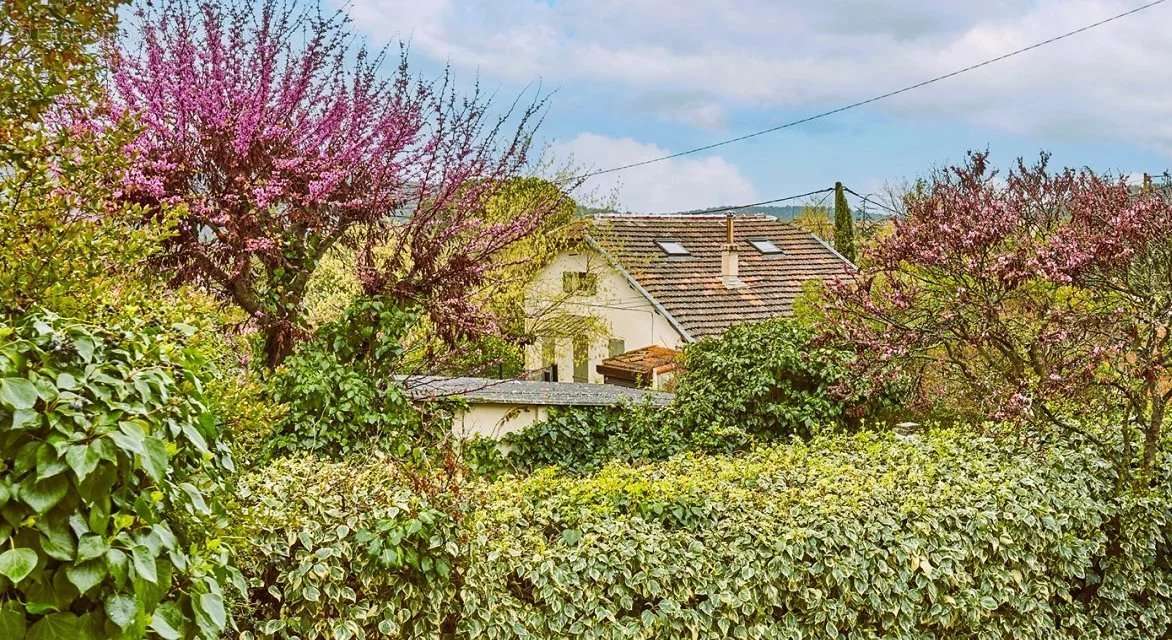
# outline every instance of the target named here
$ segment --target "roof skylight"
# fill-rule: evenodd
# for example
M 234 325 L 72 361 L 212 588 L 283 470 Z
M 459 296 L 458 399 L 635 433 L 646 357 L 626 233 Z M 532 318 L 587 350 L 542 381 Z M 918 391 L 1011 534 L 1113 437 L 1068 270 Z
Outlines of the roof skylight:
M 772 241 L 764 239 L 752 239 L 748 241 L 760 254 L 768 255 L 780 254 L 784 252 Z
M 661 239 L 655 241 L 662 251 L 670 256 L 686 256 L 691 254 L 681 242 L 673 240 Z

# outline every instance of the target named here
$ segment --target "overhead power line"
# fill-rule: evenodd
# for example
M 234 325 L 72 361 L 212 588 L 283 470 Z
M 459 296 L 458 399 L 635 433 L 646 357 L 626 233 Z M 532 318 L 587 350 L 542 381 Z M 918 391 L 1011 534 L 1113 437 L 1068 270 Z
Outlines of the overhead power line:
M 806 117 L 722 141 L 658 157 L 581 174 L 577 178 L 586 178 L 625 170 L 660 162 L 720 147 L 786 129 L 880 101 L 966 73 L 1048 45 L 1127 17 L 1165 2 L 1167 0 L 1156 0 L 1130 10 L 1010 52 L 913 84 L 879 95 Z
M 798 199 L 822 193 L 835 191 L 833 187 L 811 191 L 806 193 L 747 204 L 731 206 L 714 207 L 705 209 L 681 212 L 674 215 L 701 215 L 713 213 L 723 213 L 743 209 L 774 204 L 786 201 Z
M 902 217 L 903 213 L 892 207 L 883 204 L 877 200 L 860 194 L 849 188 L 844 186 L 844 191 L 853 195 L 861 199 L 865 202 L 869 202 L 894 214 Z

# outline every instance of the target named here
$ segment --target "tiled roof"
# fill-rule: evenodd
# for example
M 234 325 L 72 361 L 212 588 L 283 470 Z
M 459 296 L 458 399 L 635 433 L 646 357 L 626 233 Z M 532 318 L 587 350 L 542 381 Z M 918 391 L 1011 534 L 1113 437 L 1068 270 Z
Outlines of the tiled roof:
M 722 250 L 726 237 L 725 216 L 653 215 L 607 215 L 596 217 L 592 236 L 597 244 L 607 251 L 654 300 L 661 305 L 693 339 L 718 334 L 735 324 L 791 314 L 794 301 L 807 281 L 815 278 L 827 280 L 849 275 L 854 267 L 818 239 L 790 224 L 762 215 L 738 215 L 734 217 L 734 236 L 739 258 L 739 279 L 746 286 L 729 289 L 721 279 Z M 679 240 L 690 253 L 686 256 L 667 256 L 655 241 L 662 239 Z M 748 242 L 759 239 L 770 240 L 783 251 L 780 255 L 763 255 Z
M 605 376 L 634 382 L 640 380 L 647 381 L 652 379 L 653 374 L 666 372 L 674 369 L 678 358 L 681 354 L 676 350 L 657 345 L 653 345 L 630 351 L 605 359 L 596 367 L 597 371 Z
M 546 382 L 522 380 L 503 380 L 467 377 L 412 376 L 397 378 L 404 386 L 409 397 L 417 401 L 459 397 L 465 399 L 471 404 L 508 404 L 554 406 L 614 406 L 624 401 L 637 402 L 646 399 L 659 406 L 667 405 L 673 397 L 670 393 L 649 391 L 605 384 Z

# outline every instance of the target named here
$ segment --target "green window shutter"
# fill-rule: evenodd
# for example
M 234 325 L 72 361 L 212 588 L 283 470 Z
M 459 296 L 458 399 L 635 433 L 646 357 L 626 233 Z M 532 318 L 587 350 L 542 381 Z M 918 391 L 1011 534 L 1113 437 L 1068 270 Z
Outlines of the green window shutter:
M 562 280 L 563 292 L 568 294 L 597 295 L 597 275 L 586 272 L 573 272 L 567 271 L 562 273 Z
M 592 296 L 597 294 L 597 275 L 586 272 L 579 273 L 579 292 L 583 294 Z
M 589 382 L 589 366 L 590 362 L 589 353 L 589 342 L 587 337 L 583 336 L 575 336 L 573 339 L 573 366 L 574 364 L 573 379 L 574 382 Z
M 548 367 L 552 365 L 556 362 L 556 338 L 552 337 L 545 337 L 541 339 L 542 367 Z

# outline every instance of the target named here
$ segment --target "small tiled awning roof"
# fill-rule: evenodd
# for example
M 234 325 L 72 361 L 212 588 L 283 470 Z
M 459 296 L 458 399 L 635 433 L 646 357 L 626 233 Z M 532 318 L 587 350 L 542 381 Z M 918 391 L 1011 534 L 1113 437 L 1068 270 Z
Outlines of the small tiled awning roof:
M 679 351 L 658 345 L 652 345 L 623 353 L 603 360 L 596 368 L 598 372 L 606 377 L 633 382 L 650 382 L 656 374 L 666 373 L 675 369 L 678 365 Z
M 795 226 L 768 216 L 748 214 L 734 216 L 734 238 L 739 257 L 739 279 L 745 286 L 729 289 L 722 279 L 722 254 L 726 239 L 726 221 L 723 215 L 614 215 L 595 216 L 591 237 L 658 304 L 671 316 L 671 320 L 692 339 L 719 334 L 735 324 L 792 314 L 794 301 L 808 281 L 850 278 L 856 272 L 853 265 L 820 240 Z M 688 255 L 668 255 L 656 242 L 660 240 L 669 240 L 683 245 Z M 754 240 L 772 242 L 782 252 L 765 255 L 752 244 Z
M 649 391 L 607 384 L 571 383 L 460 377 L 412 376 L 397 378 L 413 401 L 421 401 L 451 398 L 461 398 L 472 404 L 505 404 L 551 406 L 613 406 L 624 402 L 636 402 L 647 400 L 656 405 L 663 406 L 671 401 L 673 393 Z

